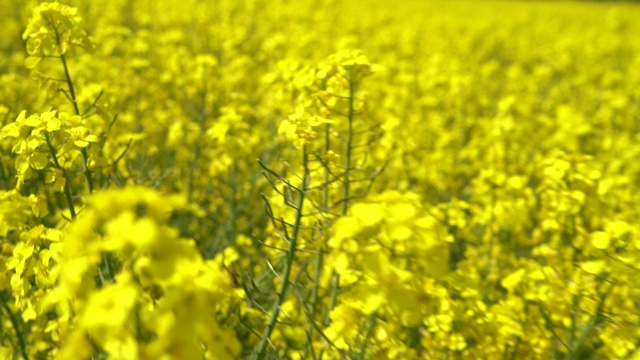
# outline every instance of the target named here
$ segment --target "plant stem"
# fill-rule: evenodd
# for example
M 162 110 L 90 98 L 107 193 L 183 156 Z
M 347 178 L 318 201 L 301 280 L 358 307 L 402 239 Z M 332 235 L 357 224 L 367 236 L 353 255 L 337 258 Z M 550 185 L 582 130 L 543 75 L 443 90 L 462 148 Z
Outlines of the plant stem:
M 291 238 L 289 239 L 289 247 L 286 255 L 284 273 L 282 277 L 282 282 L 272 308 L 270 318 L 259 343 L 256 347 L 253 354 L 252 359 L 256 360 L 260 360 L 264 359 L 267 346 L 270 341 L 270 337 L 274 329 L 277 322 L 281 307 L 285 300 L 290 283 L 289 279 L 292 270 L 297 249 L 297 241 L 303 215 L 303 208 L 309 181 L 308 155 L 306 145 L 303 149 L 303 162 L 304 173 L 301 182 L 296 210 L 296 217 L 293 226 Z
M 331 295 L 329 307 L 326 314 L 325 313 L 324 325 L 327 326 L 330 324 L 330 320 L 331 310 L 334 308 L 337 301 L 337 296 L 339 288 L 339 284 L 340 276 L 334 269 L 332 276 L 332 282 Z
M 310 312 L 312 320 L 315 321 L 317 310 L 318 296 L 322 271 L 323 260 L 324 256 L 323 249 L 320 249 L 320 251 L 316 258 L 315 267 L 315 274 L 311 297 Z M 322 198 L 321 211 L 327 211 L 329 202 L 329 195 L 330 171 L 326 163 L 324 171 L 324 184 Z M 314 328 L 313 324 L 310 324 L 308 329 L 309 337 L 308 343 L 306 345 L 304 354 L 306 359 L 306 357 L 310 350 L 313 351 L 313 338 Z M 325 146 L 324 151 L 326 155 L 331 149 L 330 135 L 331 129 L 331 124 L 327 123 L 325 127 Z
M 60 55 L 61 63 L 62 61 L 66 81 L 69 88 L 70 96 L 71 94 L 72 103 L 76 115 L 80 115 L 80 112 L 78 107 L 77 100 L 73 83 L 71 79 L 66 58 L 63 53 Z
M 311 296 L 310 311 L 310 315 L 311 321 L 315 321 L 315 318 L 317 311 L 318 296 L 320 279 L 322 270 L 323 259 L 323 255 L 322 251 L 317 255 L 315 264 L 314 269 L 314 279 Z M 308 330 L 308 341 L 305 347 L 304 354 L 305 359 L 310 351 L 313 353 L 313 340 L 314 326 L 310 322 Z
M 77 215 L 75 209 L 71 193 L 69 186 L 69 179 L 66 170 L 60 165 L 57 157 L 57 153 L 49 137 L 49 134 L 45 134 L 45 139 L 52 157 L 55 167 L 62 172 L 62 174 L 65 179 L 64 192 L 68 205 L 70 214 L 72 219 L 75 219 Z
M 81 116 L 81 112 L 79 110 L 77 99 L 73 82 L 72 82 L 68 65 L 64 54 L 60 54 L 60 57 L 65 75 L 65 79 L 68 86 L 72 104 L 74 111 L 77 116 Z M 88 154 L 86 148 L 82 148 L 81 152 L 83 159 L 84 173 L 89 189 L 89 193 L 92 193 L 94 188 L 93 181 L 90 170 L 89 170 L 87 165 L 88 159 Z M 45 18 L 54 30 L 56 38 L 56 42 L 58 46 L 62 45 L 59 32 L 54 22 L 50 19 L 45 17 Z
M 360 360 L 361 359 L 365 359 L 366 350 L 368 342 L 372 335 L 376 323 L 377 317 L 377 313 L 374 313 L 369 316 L 368 323 L 364 338 L 361 347 L 359 355 Z
M 65 75 L 66 82 L 69 88 L 69 92 L 71 97 L 71 101 L 76 115 L 81 116 L 81 114 L 78 105 L 74 87 L 70 74 L 68 66 L 65 55 L 61 53 L 60 57 L 63 67 Z M 82 148 L 81 152 L 83 159 L 83 166 L 84 168 L 83 172 L 87 182 L 89 193 L 93 193 L 94 186 L 91 172 L 88 167 L 88 153 L 86 148 Z
M 15 330 L 18 341 L 20 347 L 20 351 L 22 355 L 25 360 L 29 360 L 29 356 L 28 354 L 26 342 L 24 338 L 24 335 L 20 329 L 17 318 L 16 314 L 13 313 L 5 301 L 4 292 L 1 297 L 2 305 L 9 318 L 10 321 Z
M 349 79 L 349 102 L 348 123 L 345 156 L 345 168 L 343 180 L 343 199 L 341 213 L 342 217 L 347 214 L 350 196 L 350 187 L 351 159 L 353 147 L 353 124 L 355 115 L 354 106 L 354 98 L 356 90 L 356 86 L 353 74 L 350 74 Z M 339 275 L 334 269 L 332 276 L 332 289 L 330 305 L 325 316 L 324 323 L 326 327 L 330 322 L 330 314 L 335 305 L 339 288 Z

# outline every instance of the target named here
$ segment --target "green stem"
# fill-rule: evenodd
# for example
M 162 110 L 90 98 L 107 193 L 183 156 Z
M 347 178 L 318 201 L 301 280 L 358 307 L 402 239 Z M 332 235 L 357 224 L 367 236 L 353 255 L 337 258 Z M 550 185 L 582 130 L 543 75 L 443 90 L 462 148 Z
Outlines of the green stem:
M 60 54 L 61 63 L 62 61 L 66 81 L 69 88 L 70 95 L 72 100 L 72 104 L 74 108 L 74 111 L 76 115 L 80 115 L 79 106 L 78 108 L 77 100 L 73 83 L 71 79 L 70 73 L 68 67 L 67 60 L 66 62 L 66 58 L 63 53 L 61 56 Z
M 0 175 L 2 178 L 4 186 L 3 187 L 4 189 L 8 189 L 9 187 L 9 183 L 8 178 L 6 174 L 5 168 L 1 160 L 0 161 Z
M 317 311 L 318 292 L 319 288 L 320 276 L 322 269 L 323 257 L 323 253 L 319 253 L 316 259 L 315 267 L 314 272 L 315 270 L 315 277 L 312 291 L 311 306 L 311 314 L 314 319 Z
M 327 326 L 329 325 L 331 318 L 330 319 L 331 314 L 331 310 L 334 308 L 337 301 L 337 296 L 339 288 L 339 284 L 340 276 L 334 269 L 332 279 L 332 288 L 330 302 L 329 307 L 325 315 L 324 321 L 324 325 Z
M 602 313 L 604 309 L 606 299 L 614 288 L 614 284 L 610 283 L 609 287 L 606 291 L 599 289 L 600 295 L 598 305 L 594 313 L 586 324 L 581 327 L 580 336 L 576 338 L 575 334 L 571 335 L 572 342 L 570 344 L 570 350 L 566 355 L 564 359 L 567 360 L 575 360 L 579 358 L 582 348 L 597 327 L 602 318 Z
M 24 335 L 20 329 L 20 325 L 18 323 L 17 315 L 13 313 L 9 307 L 6 302 L 3 293 L 2 298 L 2 305 L 9 318 L 10 321 L 15 330 L 18 341 L 20 347 L 20 351 L 22 355 L 25 360 L 29 360 L 29 357 L 27 349 L 27 345 L 25 340 Z
M 368 323 L 365 335 L 362 343 L 361 346 L 359 357 L 361 359 L 365 359 L 366 350 L 370 337 L 371 339 L 376 322 L 377 318 L 377 314 L 373 312 L 368 319 Z
M 317 311 L 318 296 L 320 284 L 320 279 L 322 272 L 322 267 L 324 255 L 321 248 L 319 255 L 317 255 L 315 265 L 315 275 L 311 297 L 310 312 L 312 320 L 314 322 Z M 324 170 L 324 185 L 323 189 L 321 211 L 327 211 L 329 203 L 329 190 L 330 176 L 331 176 L 327 163 Z M 304 355 L 305 359 L 310 351 L 313 352 L 313 342 L 314 324 L 310 323 L 308 330 L 309 335 L 308 338 L 308 342 L 305 348 Z M 327 123 L 325 127 L 325 148 L 324 150 L 326 155 L 330 151 L 331 147 L 330 136 L 331 128 L 331 124 Z
M 54 147 L 49 138 L 49 134 L 45 134 L 45 139 L 52 157 L 55 167 L 62 172 L 62 174 L 65 179 L 64 191 L 65 197 L 67 201 L 70 213 L 72 219 L 75 219 L 77 215 L 75 209 L 71 193 L 69 186 L 69 179 L 66 170 L 60 165 L 57 157 L 57 153 Z
M 286 255 L 284 273 L 282 277 L 282 282 L 272 308 L 270 318 L 259 343 L 256 347 L 252 357 L 255 360 L 260 360 L 264 359 L 267 346 L 270 341 L 270 337 L 275 327 L 280 313 L 281 307 L 285 300 L 290 283 L 289 279 L 293 266 L 297 249 L 297 241 L 303 215 L 303 208 L 306 195 L 306 191 L 309 184 L 309 179 L 308 156 L 306 146 L 303 149 L 303 161 L 304 173 L 301 182 L 298 201 L 296 209 L 296 216 L 292 231 L 291 239 L 289 239 L 289 247 Z
M 62 55 L 61 53 L 60 58 L 63 65 L 65 76 L 66 81 L 69 88 L 69 92 L 71 97 L 71 101 L 76 115 L 81 116 L 81 114 L 78 105 L 74 87 L 70 74 L 66 58 L 63 53 Z M 86 148 L 82 148 L 81 152 L 83 159 L 83 165 L 84 169 L 83 172 L 87 182 L 89 193 L 92 193 L 94 189 L 94 185 L 91 172 L 88 167 L 88 153 Z
M 345 155 L 345 168 L 343 180 L 343 199 L 341 215 L 346 215 L 348 208 L 350 196 L 350 179 L 353 144 L 353 124 L 355 115 L 354 106 L 354 98 L 356 90 L 356 85 L 352 74 L 350 74 L 349 81 L 349 101 L 348 124 L 346 144 Z M 337 293 L 339 288 L 339 275 L 334 269 L 333 273 L 332 290 L 330 305 L 324 320 L 326 326 L 328 326 L 330 319 L 330 314 L 335 305 L 337 297 Z
M 82 116 L 79 108 L 74 84 L 71 77 L 65 54 L 60 54 L 60 58 L 62 63 L 66 82 L 69 89 L 69 93 L 74 111 L 77 116 Z M 81 148 L 80 150 L 83 161 L 83 171 L 87 184 L 89 194 L 93 193 L 94 189 L 94 184 L 91 171 L 88 166 L 88 159 L 89 157 L 87 148 Z M 54 161 L 57 167 L 62 171 L 66 179 L 65 188 L 65 196 L 70 205 L 70 212 L 73 220 L 77 217 L 73 206 L 70 189 L 68 183 L 68 178 L 64 169 L 57 164 L 57 160 L 55 154 L 55 150 L 47 136 L 47 142 L 51 151 L 53 151 L 54 157 Z M 110 279 L 113 280 L 112 267 L 106 254 L 103 254 L 103 261 L 106 267 Z M 58 46 L 61 43 L 58 31 L 53 22 L 49 21 L 52 25 L 54 29 Z M 102 275 L 101 279 L 104 284 L 104 282 Z M 99 272 L 101 273 L 100 267 Z
M 323 253 L 321 252 L 317 255 L 314 270 L 315 273 L 311 296 L 310 311 L 310 315 L 311 321 L 307 332 L 308 334 L 308 338 L 307 343 L 305 347 L 304 354 L 305 360 L 310 352 L 313 353 L 313 336 L 314 330 L 313 320 L 314 322 L 317 311 L 318 296 L 320 279 L 322 269 L 323 259 Z

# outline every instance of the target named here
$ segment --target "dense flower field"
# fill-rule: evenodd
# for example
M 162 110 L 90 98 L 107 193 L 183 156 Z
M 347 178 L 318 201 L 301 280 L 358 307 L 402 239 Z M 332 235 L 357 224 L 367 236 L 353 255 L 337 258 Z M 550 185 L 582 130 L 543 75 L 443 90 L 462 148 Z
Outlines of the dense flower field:
M 640 21 L 639 5 L 568 2 L 476 2 L 283 0 L 68 0 L 64 3 L 0 0 L 0 120 L 0 311 L 0 359 L 640 359 Z

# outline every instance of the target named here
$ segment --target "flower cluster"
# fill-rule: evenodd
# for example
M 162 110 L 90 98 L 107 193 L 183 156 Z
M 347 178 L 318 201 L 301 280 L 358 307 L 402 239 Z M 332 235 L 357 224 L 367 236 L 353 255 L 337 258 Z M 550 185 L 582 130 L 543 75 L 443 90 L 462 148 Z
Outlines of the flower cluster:
M 318 135 L 315 128 L 323 124 L 331 123 L 331 120 L 309 114 L 303 107 L 298 107 L 295 113 L 291 115 L 286 119 L 281 122 L 278 132 L 288 139 L 291 140 L 296 148 L 301 148 L 305 145 L 311 144 Z
M 46 57 L 55 57 L 64 55 L 73 52 L 75 48 L 80 47 L 88 50 L 92 49 L 93 45 L 86 32 L 79 27 L 81 19 L 77 14 L 77 9 L 55 2 L 50 3 L 43 3 L 34 9 L 33 15 L 22 37 L 26 40 L 27 46 L 27 52 L 29 56 L 26 60 L 26 66 L 29 68 L 35 68 L 41 60 Z
M 98 142 L 98 137 L 90 132 L 80 116 L 69 114 L 65 112 L 51 110 L 40 114 L 33 114 L 26 117 L 26 111 L 22 111 L 15 121 L 5 126 L 2 130 L 1 137 L 12 139 L 13 145 L 12 150 L 17 156 L 15 160 L 16 178 L 17 176 L 16 188 L 21 189 L 25 182 L 37 176 L 36 172 L 45 172 L 45 182 L 51 185 L 53 190 L 62 192 L 67 180 L 63 174 L 80 154 L 79 150 L 84 149 L 90 144 Z
M 346 348 L 357 342 L 356 337 L 361 334 L 357 329 L 364 328 L 368 318 L 374 313 L 380 321 L 387 322 L 386 331 L 392 333 L 386 335 L 390 339 L 401 334 L 405 328 L 419 326 L 424 316 L 431 315 L 430 303 L 431 299 L 430 288 L 436 280 L 442 279 L 449 273 L 449 255 L 448 242 L 452 240 L 443 224 L 433 215 L 421 209 L 419 196 L 415 194 L 402 194 L 393 191 L 382 193 L 363 202 L 354 203 L 348 215 L 337 220 L 335 224 L 335 234 L 329 241 L 328 262 L 340 277 L 342 286 L 348 289 L 340 298 L 339 303 L 330 315 L 334 321 L 326 334 L 340 348 Z M 346 317 L 339 314 L 347 310 L 351 315 Z M 423 274 L 417 279 L 413 274 Z M 392 330 L 394 325 L 400 328 Z
M 163 196 L 144 187 L 102 192 L 89 199 L 88 207 L 69 229 L 57 259 L 58 283 L 47 299 L 58 308 L 61 344 L 61 356 L 90 356 L 95 345 L 110 356 L 130 359 L 168 356 L 172 358 L 197 358 L 202 351 L 202 346 L 215 352 L 214 358 L 234 358 L 239 354 L 240 345 L 232 331 L 220 327 L 222 316 L 236 302 L 231 280 L 222 268 L 222 257 L 204 261 L 192 241 L 180 238 L 178 229 L 169 226 L 172 212 L 187 205 L 180 198 Z

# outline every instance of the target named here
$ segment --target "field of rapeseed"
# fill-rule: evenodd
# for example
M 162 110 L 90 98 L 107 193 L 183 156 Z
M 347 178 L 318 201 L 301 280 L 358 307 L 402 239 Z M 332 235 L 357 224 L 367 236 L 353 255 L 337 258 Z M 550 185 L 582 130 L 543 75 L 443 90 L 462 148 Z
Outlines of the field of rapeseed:
M 472 2 L 285 0 L 67 0 L 63 3 L 28 0 L 0 0 L 0 243 L 0 359 L 640 359 L 640 20 L 640 6 L 628 3 L 477 1 Z

